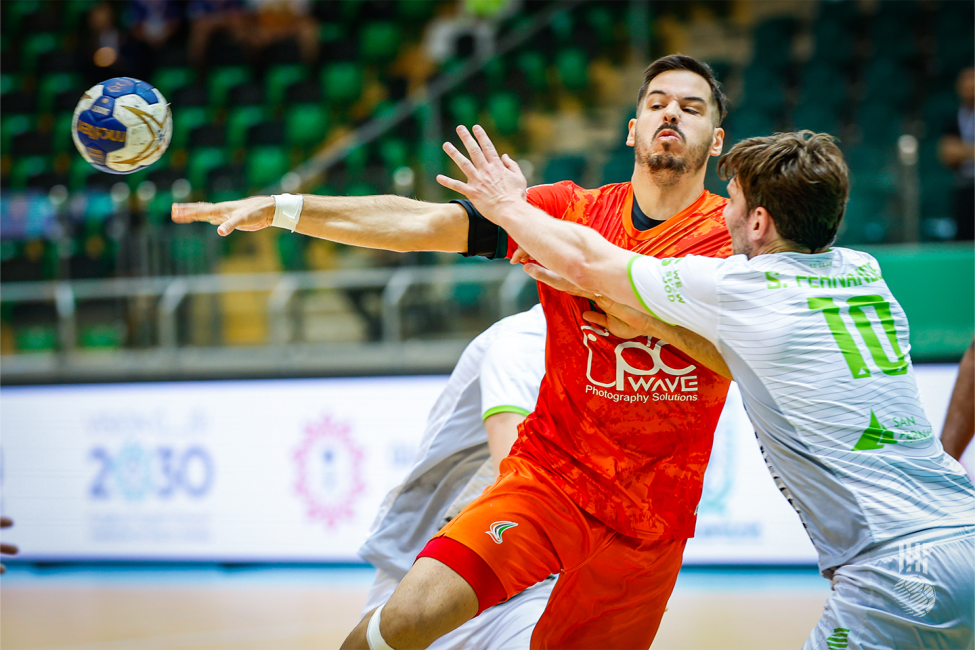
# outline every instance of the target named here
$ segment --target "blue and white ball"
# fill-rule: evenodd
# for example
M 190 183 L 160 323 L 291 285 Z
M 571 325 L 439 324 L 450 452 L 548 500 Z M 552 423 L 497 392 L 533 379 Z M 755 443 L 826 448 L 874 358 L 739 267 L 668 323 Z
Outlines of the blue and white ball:
M 160 92 L 148 83 L 127 76 L 107 80 L 89 89 L 78 103 L 73 115 L 72 134 L 75 145 L 85 160 L 101 171 L 116 174 L 127 174 L 143 169 L 160 158 L 170 144 L 173 128 L 170 106 Z

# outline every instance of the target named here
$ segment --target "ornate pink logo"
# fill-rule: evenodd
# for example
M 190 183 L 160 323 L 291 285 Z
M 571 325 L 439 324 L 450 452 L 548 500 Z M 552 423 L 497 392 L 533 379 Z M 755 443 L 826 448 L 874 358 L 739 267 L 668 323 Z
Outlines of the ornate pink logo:
M 297 467 L 296 491 L 305 503 L 309 518 L 323 522 L 327 528 L 333 528 L 342 521 L 353 518 L 355 502 L 366 489 L 362 477 L 363 451 L 353 442 L 350 423 L 335 420 L 329 415 L 324 415 L 318 420 L 306 425 L 304 438 L 294 454 Z

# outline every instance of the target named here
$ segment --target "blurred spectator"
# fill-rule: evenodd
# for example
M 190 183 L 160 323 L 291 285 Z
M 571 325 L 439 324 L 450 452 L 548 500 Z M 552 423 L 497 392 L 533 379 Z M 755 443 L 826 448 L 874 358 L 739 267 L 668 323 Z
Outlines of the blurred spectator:
M 939 156 L 943 164 L 955 171 L 955 199 L 954 216 L 957 228 L 955 240 L 971 241 L 975 236 L 975 68 L 969 67 L 960 73 L 955 86 L 961 102 L 956 118 L 947 124 L 939 143 Z
M 120 33 L 116 26 L 114 8 L 111 2 L 102 2 L 92 7 L 88 15 L 88 36 L 86 65 L 89 69 L 90 80 L 98 81 L 121 73 L 122 69 L 120 56 L 121 38 Z
M 240 42 L 244 41 L 246 15 L 244 8 L 243 0 L 191 0 L 188 9 L 188 17 L 190 21 L 189 56 L 191 61 L 198 66 L 203 64 L 209 42 L 213 34 L 220 32 L 225 32 L 234 40 Z
M 0 543 L 0 554 L 11 555 L 16 555 L 18 552 L 18 547 L 12 544 Z M 8 528 L 13 525 L 13 521 L 7 517 L 0 517 L 0 528 Z M 6 567 L 0 562 L 0 573 L 6 572 Z
M 445 4 L 439 8 L 439 15 L 428 24 L 424 37 L 424 48 L 428 57 L 441 64 L 455 57 L 466 58 L 473 54 L 485 60 L 493 53 L 495 30 L 491 22 L 476 15 L 463 11 L 460 5 Z
M 183 5 L 175 0 L 130 0 L 126 16 L 128 27 L 121 49 L 122 62 L 128 76 L 143 78 L 150 76 L 155 66 L 158 53 L 174 36 L 181 26 Z
M 248 0 L 247 4 L 252 11 L 254 23 L 252 28 L 248 30 L 249 42 L 252 48 L 259 52 L 269 45 L 287 39 L 296 39 L 300 48 L 302 57 L 308 63 L 313 63 L 318 57 L 318 22 L 310 15 L 310 0 Z

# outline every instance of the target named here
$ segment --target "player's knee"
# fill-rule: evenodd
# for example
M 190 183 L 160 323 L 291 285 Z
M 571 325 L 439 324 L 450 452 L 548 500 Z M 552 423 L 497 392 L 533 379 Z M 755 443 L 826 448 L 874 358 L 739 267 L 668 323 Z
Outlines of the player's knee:
M 418 642 L 431 642 L 437 638 L 436 632 L 437 622 L 436 608 L 432 603 L 426 602 L 422 599 L 416 600 L 392 599 L 382 609 L 379 631 L 388 645 L 396 650 L 416 647 Z

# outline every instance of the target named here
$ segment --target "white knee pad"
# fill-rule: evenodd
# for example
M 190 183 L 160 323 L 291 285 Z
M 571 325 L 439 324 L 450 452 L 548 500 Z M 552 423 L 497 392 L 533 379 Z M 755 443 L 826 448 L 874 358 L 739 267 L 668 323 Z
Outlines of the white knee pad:
M 371 617 L 367 627 L 366 637 L 370 650 L 394 650 L 388 644 L 382 636 L 380 630 L 381 612 L 384 606 L 382 605 L 375 610 Z

